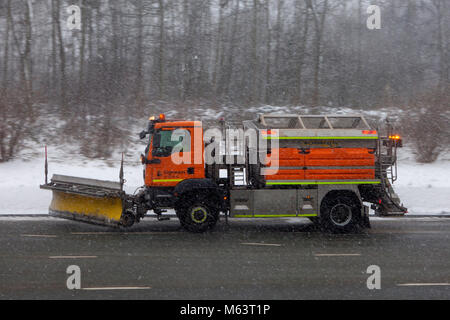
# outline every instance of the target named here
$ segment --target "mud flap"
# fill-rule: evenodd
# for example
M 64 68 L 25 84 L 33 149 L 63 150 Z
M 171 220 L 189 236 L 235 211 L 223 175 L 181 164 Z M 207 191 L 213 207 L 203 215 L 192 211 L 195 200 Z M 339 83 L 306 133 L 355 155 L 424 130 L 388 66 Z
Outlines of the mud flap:
M 363 228 L 371 228 L 371 226 L 369 216 L 369 207 L 364 205 L 362 207 L 362 218 L 360 223 Z

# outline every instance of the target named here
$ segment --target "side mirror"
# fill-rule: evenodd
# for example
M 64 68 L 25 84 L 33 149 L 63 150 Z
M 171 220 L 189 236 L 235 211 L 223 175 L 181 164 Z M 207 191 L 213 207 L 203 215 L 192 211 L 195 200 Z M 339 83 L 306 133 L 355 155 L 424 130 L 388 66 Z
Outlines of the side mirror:
M 146 160 L 146 164 L 160 164 L 161 162 L 161 160 L 157 158 L 156 159 Z
M 160 164 L 161 162 L 160 158 L 159 160 L 158 158 L 149 160 L 145 158 L 146 157 L 142 154 L 141 153 L 140 159 L 142 164 Z
M 147 133 L 148 132 L 144 130 L 140 132 L 139 135 L 140 139 L 144 139 L 146 137 Z

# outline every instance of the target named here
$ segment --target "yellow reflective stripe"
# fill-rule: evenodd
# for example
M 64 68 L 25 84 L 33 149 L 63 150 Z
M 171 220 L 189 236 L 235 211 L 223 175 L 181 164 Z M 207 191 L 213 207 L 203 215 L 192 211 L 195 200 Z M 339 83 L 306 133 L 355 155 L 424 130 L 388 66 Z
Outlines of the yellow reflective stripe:
M 154 179 L 153 182 L 178 182 L 184 180 L 182 179 Z

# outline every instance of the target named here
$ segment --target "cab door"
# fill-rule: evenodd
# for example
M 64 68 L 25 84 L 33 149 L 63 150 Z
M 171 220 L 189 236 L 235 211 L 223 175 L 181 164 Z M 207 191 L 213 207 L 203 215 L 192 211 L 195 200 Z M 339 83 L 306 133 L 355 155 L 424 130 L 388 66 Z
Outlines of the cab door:
M 153 136 L 147 158 L 145 181 L 146 186 L 152 186 L 171 187 L 186 179 L 201 178 L 205 177 L 203 161 L 203 145 L 200 146 L 202 154 L 201 163 L 194 163 L 199 160 L 195 159 L 193 150 L 194 146 L 194 132 L 193 128 L 183 128 L 169 127 L 157 129 Z

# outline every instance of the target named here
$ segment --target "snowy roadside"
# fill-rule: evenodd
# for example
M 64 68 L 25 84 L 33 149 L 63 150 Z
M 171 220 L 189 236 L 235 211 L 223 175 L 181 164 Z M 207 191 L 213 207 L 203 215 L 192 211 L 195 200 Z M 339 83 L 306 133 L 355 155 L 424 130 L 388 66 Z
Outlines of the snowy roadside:
M 51 191 L 39 189 L 39 185 L 44 183 L 44 157 L 28 161 L 17 160 L 0 164 L 0 197 L 2 205 L 0 208 L 0 214 L 47 214 L 52 195 Z M 100 160 L 82 161 L 71 159 L 63 163 L 49 161 L 49 180 L 54 173 L 59 174 L 104 180 L 117 181 L 119 180 L 120 161 L 117 161 L 111 166 Z M 136 163 L 132 165 L 128 164 L 124 164 L 124 175 L 126 180 L 125 189 L 127 193 L 132 193 L 142 184 L 142 166 Z
M 406 148 L 401 151 L 398 168 L 398 179 L 395 183 L 394 187 L 404 204 L 409 210 L 409 215 L 423 215 L 450 214 L 450 160 L 443 156 L 433 164 L 419 164 L 414 161 L 409 150 Z M 39 185 L 44 182 L 44 172 L 43 168 L 44 160 L 42 155 L 28 161 L 20 160 L 0 164 L 0 214 L 15 214 L 19 215 L 28 214 L 47 214 L 51 198 L 51 191 L 39 189 Z M 64 158 L 61 152 L 55 152 L 49 162 L 49 178 L 55 173 L 106 180 L 118 180 L 120 162 L 118 159 L 107 162 L 99 160 L 90 160 L 77 157 L 66 157 L 66 161 L 60 161 Z M 127 156 L 124 171 L 126 182 L 125 188 L 128 193 L 132 193 L 143 183 L 142 174 L 142 167 L 138 161 L 139 152 L 133 152 Z

